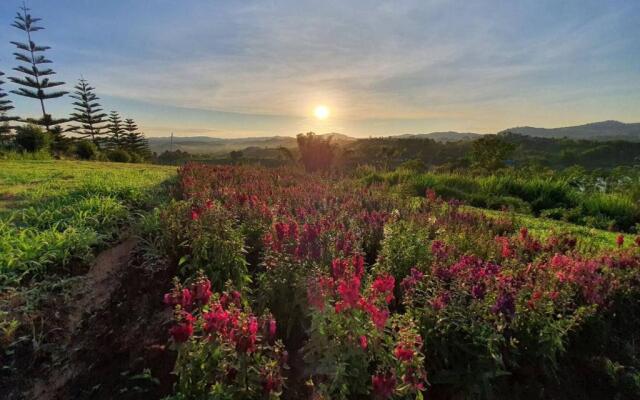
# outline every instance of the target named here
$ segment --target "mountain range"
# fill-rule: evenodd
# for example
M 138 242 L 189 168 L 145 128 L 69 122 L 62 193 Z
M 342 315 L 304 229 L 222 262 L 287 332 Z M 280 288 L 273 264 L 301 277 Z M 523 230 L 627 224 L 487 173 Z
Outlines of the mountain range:
M 288 136 L 252 137 L 227 139 L 204 136 L 196 136 L 192 137 L 174 137 L 173 141 L 168 137 L 149 137 L 149 143 L 153 152 L 160 153 L 169 150 L 180 150 L 195 154 L 223 154 L 235 150 L 242 150 L 248 148 L 276 148 L 280 147 L 291 148 L 296 147 L 296 138 Z M 591 140 L 604 141 L 611 140 L 640 141 L 640 123 L 625 123 L 610 120 L 575 126 L 555 128 L 517 127 L 511 128 L 498 132 L 499 135 L 511 133 L 544 138 L 566 138 L 576 140 Z M 473 140 L 479 138 L 483 134 L 468 132 L 445 131 L 447 132 L 438 132 L 396 135 L 388 137 L 399 139 L 430 139 L 441 142 L 447 142 Z M 358 140 L 359 139 L 339 133 L 326 133 L 318 136 L 331 139 L 334 143 L 342 144 Z

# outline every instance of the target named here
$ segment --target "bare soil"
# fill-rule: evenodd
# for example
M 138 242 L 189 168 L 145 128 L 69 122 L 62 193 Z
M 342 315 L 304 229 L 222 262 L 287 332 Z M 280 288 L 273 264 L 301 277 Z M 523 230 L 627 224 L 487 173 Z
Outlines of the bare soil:
M 168 340 L 167 325 L 171 319 L 171 312 L 162 305 L 162 294 L 168 290 L 175 270 L 167 265 L 147 265 L 142 258 L 135 239 L 128 239 L 99 254 L 89 271 L 72 285 L 72 297 L 51 296 L 44 308 L 50 310 L 47 320 L 48 332 L 56 332 L 46 337 L 46 346 L 52 349 L 45 358 L 28 343 L 17 349 L 13 363 L 15 369 L 10 379 L 0 379 L 0 398 L 53 400 L 58 399 L 158 399 L 170 393 L 174 380 L 171 374 L 176 355 L 165 347 Z

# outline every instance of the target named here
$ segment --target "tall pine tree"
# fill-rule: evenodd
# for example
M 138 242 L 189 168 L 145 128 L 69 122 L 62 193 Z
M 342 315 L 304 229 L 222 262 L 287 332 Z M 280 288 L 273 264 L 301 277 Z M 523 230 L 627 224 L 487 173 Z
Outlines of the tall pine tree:
M 138 128 L 133 119 L 127 118 L 129 119 L 125 119 L 124 128 L 125 132 L 125 138 L 124 142 L 126 147 L 129 152 L 137 154 L 144 158 L 148 158 L 151 154 L 148 142 L 142 133 L 138 131 Z
M 71 114 L 71 120 L 77 123 L 69 130 L 77 134 L 81 135 L 81 138 L 90 138 L 94 143 L 99 144 L 101 137 L 107 134 L 104 130 L 106 121 L 105 119 L 106 115 L 98 102 L 99 98 L 95 95 L 94 90 L 85 79 L 81 78 L 75 87 L 75 91 L 69 96 L 76 100 L 73 104 L 75 112 Z
M 9 115 L 9 112 L 14 109 L 14 107 L 10 99 L 7 98 L 7 93 L 3 90 L 2 86 L 5 82 L 0 79 L 0 145 L 6 145 L 11 139 L 12 128 L 9 124 L 9 121 L 17 120 L 19 117 L 13 117 Z M 5 74 L 0 71 L 0 78 Z
M 111 111 L 108 118 L 108 124 L 107 129 L 109 130 L 110 136 L 107 142 L 107 147 L 110 149 L 115 149 L 123 147 L 124 143 L 124 135 L 125 133 L 121 117 L 117 111 Z
M 27 42 L 11 42 L 19 50 L 13 54 L 17 60 L 27 65 L 19 65 L 14 70 L 23 74 L 23 77 L 8 77 L 12 82 L 21 86 L 18 90 L 12 90 L 11 92 L 21 96 L 38 99 L 40 103 L 43 117 L 37 120 L 27 119 L 28 122 L 44 126 L 49 132 L 51 126 L 64 122 L 63 118 L 55 121 L 46 111 L 45 100 L 57 98 L 69 93 L 65 91 L 50 91 L 49 89 L 63 85 L 65 83 L 52 81 L 48 78 L 56 73 L 51 69 L 41 65 L 52 63 L 42 53 L 51 48 L 47 46 L 37 46 L 32 39 L 32 33 L 45 28 L 36 25 L 42 18 L 33 18 L 29 13 L 29 9 L 23 5 L 14 20 L 12 26 L 24 31 L 27 37 Z

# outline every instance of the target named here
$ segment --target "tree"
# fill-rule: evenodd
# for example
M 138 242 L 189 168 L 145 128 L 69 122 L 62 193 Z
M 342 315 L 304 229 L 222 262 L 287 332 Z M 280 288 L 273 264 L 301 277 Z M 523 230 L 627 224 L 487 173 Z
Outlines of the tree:
M 144 158 L 150 157 L 151 153 L 148 142 L 142 133 L 138 131 L 138 127 L 133 119 L 127 118 L 129 119 L 125 119 L 124 126 L 124 142 L 125 146 L 130 153 L 138 154 L 140 156 Z
M 9 142 L 12 137 L 12 128 L 9 124 L 9 121 L 17 120 L 19 117 L 14 117 L 7 115 L 14 107 L 10 99 L 6 98 L 7 94 L 2 88 L 4 81 L 0 80 L 0 145 L 5 145 Z M 0 78 L 5 74 L 0 71 Z
M 308 132 L 307 134 L 297 134 L 297 142 L 301 157 L 301 160 L 307 172 L 326 171 L 330 169 L 334 158 L 335 151 L 335 147 L 331 142 L 331 138 L 325 139 L 319 137 L 312 132 Z
M 27 125 L 25 126 L 20 126 L 16 128 L 16 135 L 15 140 L 16 144 L 26 151 L 29 152 L 36 152 L 48 147 L 51 141 L 51 134 L 43 131 L 39 126 L 33 125 Z
M 103 132 L 106 115 L 98 102 L 99 98 L 95 95 L 94 90 L 85 79 L 81 78 L 75 88 L 75 92 L 69 96 L 76 100 L 73 104 L 75 112 L 71 114 L 71 120 L 79 124 L 72 127 L 70 131 L 79 134 L 84 139 L 90 138 L 93 142 L 97 144 L 99 140 L 107 132 Z
M 476 166 L 490 170 L 504 167 L 506 161 L 513 153 L 515 149 L 515 145 L 506 141 L 495 135 L 487 135 L 472 142 L 471 157 L 472 161 Z
M 110 136 L 107 141 L 107 148 L 112 149 L 116 149 L 121 147 L 125 144 L 124 141 L 125 137 L 124 136 L 125 132 L 123 126 L 122 119 L 117 111 L 111 111 L 108 118 L 108 123 L 107 128 L 110 134 Z
M 29 9 L 24 5 L 17 14 L 12 25 L 13 26 L 25 32 L 27 37 L 27 42 L 11 42 L 19 50 L 14 53 L 16 60 L 25 64 L 12 69 L 25 75 L 22 77 L 9 77 L 9 80 L 18 85 L 23 86 L 11 92 L 21 96 L 38 99 L 40 103 L 43 117 L 39 120 L 33 119 L 27 119 L 27 122 L 43 126 L 49 131 L 51 126 L 64 122 L 64 119 L 55 120 L 46 112 L 45 105 L 45 100 L 57 98 L 69 93 L 65 91 L 49 91 L 49 89 L 63 85 L 65 83 L 52 81 L 48 77 L 56 73 L 51 69 L 41 67 L 42 64 L 48 64 L 53 62 L 40 53 L 42 53 L 51 48 L 48 46 L 39 46 L 34 43 L 32 39 L 32 33 L 44 29 L 40 26 L 35 25 L 41 18 L 34 18 L 28 13 Z
M 229 153 L 230 158 L 234 164 L 236 164 L 241 160 L 243 156 L 243 152 L 238 150 L 234 150 Z

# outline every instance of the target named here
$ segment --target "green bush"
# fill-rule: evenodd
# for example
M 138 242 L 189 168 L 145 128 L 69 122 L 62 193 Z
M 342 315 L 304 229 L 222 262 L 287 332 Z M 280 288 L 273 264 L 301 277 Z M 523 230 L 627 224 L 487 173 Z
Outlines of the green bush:
M 84 160 L 92 160 L 96 158 L 98 153 L 97 146 L 92 142 L 88 140 L 81 140 L 76 143 L 74 152 L 77 157 Z
M 26 126 L 20 126 L 16 128 L 16 133 L 15 140 L 16 144 L 29 153 L 35 153 L 48 147 L 52 139 L 50 135 L 37 126 L 33 125 L 28 125 Z
M 127 163 L 131 161 L 131 155 L 127 152 L 124 150 L 120 149 L 116 149 L 108 152 L 106 157 L 110 160 L 108 161 L 116 162 Z

